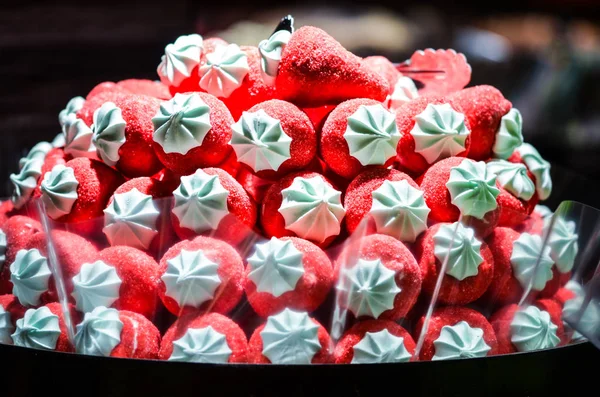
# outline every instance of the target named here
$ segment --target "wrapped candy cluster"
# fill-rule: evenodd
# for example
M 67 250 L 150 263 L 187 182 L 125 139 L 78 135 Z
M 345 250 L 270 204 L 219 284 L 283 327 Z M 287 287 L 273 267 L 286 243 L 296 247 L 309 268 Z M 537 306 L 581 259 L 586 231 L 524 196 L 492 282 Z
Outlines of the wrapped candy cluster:
M 575 230 L 565 222 L 547 247 L 542 243 L 545 209 L 536 205 L 551 194 L 550 165 L 523 139 L 521 114 L 492 86 L 467 87 L 472 72 L 463 55 L 450 50 L 419 50 L 399 69 L 384 57 L 358 58 L 321 29 L 308 26 L 294 31 L 289 19 L 255 48 L 190 34 L 168 44 L 157 71 L 160 82 L 135 79 L 100 83 L 84 97 L 74 97 L 58 115 L 62 133 L 53 143 L 40 142 L 19 162 L 19 171 L 9 177 L 14 185 L 12 200 L 2 203 L 0 215 L 0 342 L 35 348 L 105 356 L 213 363 L 268 363 L 279 364 L 400 362 L 474 357 L 555 347 L 570 341 L 561 320 L 565 288 L 577 251 Z M 517 305 L 528 289 L 535 296 L 530 306 Z M 424 309 L 432 299 L 440 306 L 427 318 Z M 343 318 L 341 328 L 332 327 L 331 319 Z M 418 72 L 437 69 L 437 77 Z

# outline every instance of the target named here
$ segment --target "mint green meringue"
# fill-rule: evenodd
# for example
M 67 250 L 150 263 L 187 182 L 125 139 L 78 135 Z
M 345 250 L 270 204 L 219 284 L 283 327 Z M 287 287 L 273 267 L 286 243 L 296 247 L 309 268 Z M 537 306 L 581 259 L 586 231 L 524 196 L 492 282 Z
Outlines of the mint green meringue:
M 411 78 L 404 76 L 400 76 L 398 80 L 394 86 L 393 92 L 388 96 L 387 102 L 391 110 L 397 110 L 401 106 L 406 103 L 418 97 L 418 90 L 414 82 Z
M 200 63 L 201 56 L 203 49 L 203 37 L 197 34 L 179 36 L 174 43 L 168 44 L 165 48 L 165 52 L 157 69 L 157 72 L 162 83 L 168 86 L 178 86 L 187 78 L 191 77 L 193 71 Z
M 345 210 L 341 203 L 341 192 L 333 188 L 320 175 L 310 178 L 296 177 L 288 188 L 282 190 L 282 202 L 279 211 L 285 221 L 285 228 L 293 232 L 299 237 L 321 243 L 331 236 L 335 236 L 340 233 L 342 220 L 345 215 Z
M 182 249 L 180 253 L 167 261 L 167 269 L 161 278 L 166 287 L 166 291 L 165 295 L 175 300 L 180 307 L 189 306 L 199 308 L 203 303 L 213 299 L 217 288 L 221 285 L 222 281 L 218 274 L 218 270 L 219 264 L 214 262 L 207 257 L 202 250 L 190 251 Z
M 5 310 L 3 306 L 0 305 L 0 344 L 12 344 L 12 340 L 11 335 L 15 329 L 12 322 L 10 313 Z
M 209 230 L 216 230 L 221 222 L 229 213 L 227 201 L 230 192 L 224 188 L 220 182 L 218 175 L 209 175 L 204 171 L 199 168 L 194 174 L 180 178 L 181 183 L 173 193 L 174 199 L 174 205 L 172 212 L 177 218 L 181 227 L 191 230 L 198 234 Z
M 465 321 L 461 321 L 456 324 L 451 326 L 447 325 L 443 327 L 438 338 L 433 342 L 435 349 L 435 354 L 432 358 L 432 361 L 452 359 L 461 359 L 482 357 L 486 357 L 491 348 L 485 341 L 483 337 L 485 332 L 481 329 L 472 327 Z
M 119 150 L 126 140 L 125 135 L 126 123 L 122 116 L 122 112 L 120 108 L 116 106 L 113 102 L 105 102 L 101 107 L 94 112 L 92 129 L 94 132 L 92 143 L 96 146 L 99 155 L 104 163 L 112 167 L 116 165 L 120 158 Z
M 319 326 L 310 318 L 306 312 L 296 312 L 287 308 L 278 314 L 268 317 L 266 324 L 260 334 L 263 345 L 262 354 L 269 359 L 272 364 L 310 364 L 314 356 L 322 347 L 319 340 L 318 335 Z
M 513 242 L 513 247 L 510 260 L 514 275 L 526 291 L 531 283 L 532 290 L 540 291 L 544 289 L 547 282 L 551 280 L 553 276 L 552 268 L 554 263 L 550 255 L 550 247 L 543 246 L 543 242 L 540 236 L 527 233 L 522 233 L 520 237 Z
M 44 204 L 47 215 L 53 219 L 57 219 L 63 216 L 70 214 L 73 207 L 78 198 L 78 189 L 79 183 L 75 176 L 73 169 L 62 164 L 57 164 L 51 171 L 45 174 L 40 187 L 42 195 L 42 200 Z
M 247 55 L 235 44 L 217 46 L 213 52 L 206 54 L 206 64 L 200 67 L 200 88 L 213 95 L 222 98 L 227 98 L 238 88 L 242 85 L 244 79 L 250 70 L 248 62 Z
M 97 150 L 93 142 L 93 130 L 87 126 L 83 120 L 73 117 L 69 117 L 64 121 L 63 128 L 63 133 L 65 137 L 65 142 L 64 149 L 65 153 L 70 155 L 75 158 L 80 157 L 85 157 L 93 159 L 98 159 L 97 154 Z
M 527 201 L 531 199 L 536 191 L 534 182 L 529 178 L 527 169 L 524 164 L 510 162 L 503 160 L 497 160 L 487 163 L 487 170 L 496 176 L 497 180 L 503 188 L 518 198 Z
M 43 161 L 49 151 L 53 149 L 53 145 L 48 142 L 43 141 L 39 142 L 30 149 L 27 155 L 19 160 L 19 168 L 22 169 L 26 162 L 32 159 L 38 159 Z
M 121 343 L 121 334 L 123 327 L 123 323 L 120 318 L 119 313 L 116 309 L 108 308 L 101 306 L 93 309 L 91 312 L 85 313 L 83 321 L 77 325 L 74 343 L 77 353 L 88 355 L 109 357 L 114 348 Z
M 122 281 L 118 275 L 115 268 L 100 260 L 92 263 L 84 263 L 81 267 L 79 273 L 73 277 L 73 291 L 72 295 L 75 300 L 77 310 L 83 313 L 90 312 L 99 306 L 110 307 L 120 297 L 119 293 Z
M 168 360 L 173 361 L 201 363 L 228 363 L 232 351 L 227 343 L 226 336 L 210 327 L 199 328 L 201 329 L 189 328 L 181 338 L 173 342 L 173 350 L 171 355 Z
M 524 163 L 534 176 L 535 178 L 536 189 L 540 200 L 545 200 L 550 196 L 552 189 L 552 181 L 550 173 L 550 163 L 543 159 L 537 150 L 531 145 L 527 143 L 524 143 L 516 149 Z
M 502 117 L 498 130 L 496 133 L 495 141 L 492 150 L 495 158 L 508 159 L 513 153 L 515 149 L 521 145 L 524 141 L 522 133 L 522 117 L 518 109 L 512 108 L 507 114 Z
M 256 286 L 256 291 L 269 293 L 275 297 L 279 297 L 286 292 L 294 290 L 300 278 L 304 275 L 305 271 L 303 263 L 303 253 L 297 249 L 290 240 L 284 241 L 272 236 L 271 240 L 263 243 L 256 244 L 255 252 L 247 260 L 250 271 L 248 277 Z
M 386 328 L 378 332 L 367 332 L 361 340 L 353 346 L 353 358 L 350 364 L 370 364 L 383 363 L 406 362 L 410 361 L 411 355 L 404 344 L 404 338 L 392 335 Z
M 518 351 L 522 352 L 547 349 L 555 347 L 559 344 L 560 339 L 557 335 L 558 326 L 551 322 L 550 314 L 546 311 L 542 311 L 535 306 L 527 306 L 529 307 L 519 309 L 515 314 L 510 326 L 511 334 L 511 341 Z
M 44 306 L 37 309 L 30 309 L 26 311 L 24 317 L 16 321 L 16 329 L 12 336 L 14 345 L 23 347 L 46 350 L 54 350 L 59 337 L 61 333 L 60 326 L 59 317 L 51 312 L 51 310 Z
M 64 109 L 60 111 L 58 118 L 59 119 L 59 123 L 62 127 L 70 118 L 71 120 L 74 118 L 78 111 L 82 109 L 86 101 L 83 97 L 77 96 L 70 99 Z
M 291 149 L 292 138 L 282 129 L 280 120 L 269 116 L 264 110 L 260 109 L 255 112 L 248 112 L 244 111 L 238 122 L 232 125 L 232 137 L 230 143 L 236 154 L 238 161 L 247 165 L 255 172 L 266 170 L 278 171 L 280 167 L 283 163 L 291 158 L 290 147 Z
M 181 94 L 177 93 L 172 99 L 162 102 L 158 112 L 152 119 L 154 129 L 153 140 L 159 144 L 163 149 L 165 153 L 178 153 L 184 155 L 194 148 L 201 146 L 206 136 L 212 127 L 210 121 L 210 108 L 197 93 L 185 94 Z
M 413 137 L 415 142 L 415 152 L 421 155 L 430 165 L 439 160 L 456 155 L 465 151 L 466 147 L 466 141 L 470 134 L 469 130 L 465 124 L 465 118 L 464 114 L 457 112 L 448 104 L 428 104 L 425 110 L 421 113 L 415 116 L 415 124 L 410 133 Z
M 10 179 L 14 187 L 14 190 L 11 199 L 15 208 L 18 209 L 22 208 L 29 200 L 34 191 L 37 186 L 38 179 L 40 178 L 44 161 L 38 158 L 33 158 L 24 162 L 22 167 L 18 174 L 11 174 Z
M 10 266 L 10 280 L 13 285 L 12 294 L 19 300 L 20 304 L 27 307 L 40 305 L 41 301 L 40 299 L 41 295 L 47 292 L 49 287 L 49 281 L 52 274 L 48 265 L 47 258 L 41 255 L 40 251 L 36 249 L 22 249 L 17 252 L 14 262 Z
M 360 105 L 356 111 L 347 119 L 347 127 L 343 135 L 345 140 L 348 145 L 350 155 L 358 160 L 363 166 L 372 165 L 383 165 L 390 159 L 395 158 L 396 154 L 396 150 L 400 137 L 394 114 L 386 109 L 380 104 L 374 105 Z
M 483 219 L 487 213 L 496 209 L 498 205 L 496 199 L 500 192 L 496 185 L 496 175 L 487 170 L 486 163 L 465 159 L 458 166 L 451 168 L 449 180 L 446 184 L 452 199 L 451 203 L 458 207 L 463 216 L 472 216 L 479 219 Z
M 586 336 L 592 338 L 598 335 L 600 331 L 600 304 L 597 299 L 587 300 L 584 292 L 578 284 L 579 291 L 573 291 L 576 288 L 568 288 L 574 292 L 576 296 L 572 299 L 565 302 L 562 313 L 562 317 L 566 322 L 566 326 L 571 327 L 570 323 L 574 325 L 583 333 L 574 330 L 572 337 L 572 341 L 582 341 L 586 340 Z M 569 284 L 574 282 L 570 281 L 565 288 L 570 287 Z
M 370 260 L 359 258 L 356 264 L 342 271 L 341 275 L 342 279 L 337 288 L 346 296 L 344 305 L 357 317 L 366 316 L 377 319 L 384 311 L 393 309 L 396 296 L 402 291 L 397 285 L 395 280 L 396 274 L 394 271 L 384 266 L 380 259 Z
M 544 219 L 544 236 L 549 235 L 547 243 L 550 248 L 550 255 L 556 264 L 558 270 L 562 273 L 567 273 L 571 271 L 574 265 L 579 249 L 578 242 L 579 237 L 576 232 L 577 226 L 574 221 L 569 221 L 557 214 L 552 225 L 551 216 Z M 553 228 L 550 230 L 551 224 Z
M 483 262 L 483 258 L 481 255 L 481 248 L 482 244 L 475 236 L 474 230 L 470 227 L 466 227 L 459 222 L 451 224 L 442 224 L 436 233 L 433 237 L 434 245 L 434 256 L 443 264 L 447 259 L 446 270 L 447 274 L 460 281 L 478 274 L 478 268 Z
M 385 180 L 381 186 L 372 192 L 372 204 L 369 212 L 375 221 L 377 232 L 383 234 L 392 236 L 403 242 L 414 242 L 419 235 L 427 229 L 427 221 L 430 210 L 425 202 L 422 191 L 411 186 L 406 180 L 396 181 L 389 181 Z
M 274 80 L 278 73 L 278 69 L 282 54 L 291 37 L 292 33 L 286 30 L 278 30 L 272 34 L 269 38 L 260 42 L 258 47 L 261 57 L 261 69 L 263 73 L 263 79 L 269 84 L 274 84 Z

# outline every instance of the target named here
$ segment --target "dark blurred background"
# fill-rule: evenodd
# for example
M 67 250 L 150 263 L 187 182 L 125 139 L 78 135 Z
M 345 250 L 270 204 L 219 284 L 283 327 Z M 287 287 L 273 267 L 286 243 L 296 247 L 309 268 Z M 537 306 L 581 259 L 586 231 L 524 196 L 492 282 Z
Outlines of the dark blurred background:
M 296 27 L 309 24 L 322 27 L 357 55 L 382 54 L 397 62 L 405 61 L 416 48 L 454 48 L 464 53 L 473 67 L 472 85 L 485 83 L 497 86 L 523 113 L 525 138 L 559 169 L 572 170 L 567 179 L 579 178 L 586 190 L 595 189 L 593 183 L 600 178 L 598 159 L 600 143 L 600 22 L 597 13 L 600 1 L 584 0 L 544 0 L 455 2 L 445 1 L 314 1 L 290 2 L 259 0 L 237 5 L 231 2 L 179 0 L 135 2 L 130 0 L 114 1 L 57 1 L 47 2 L 21 0 L 10 5 L 3 5 L 0 18 L 0 130 L 3 138 L 0 158 L 0 196 L 9 195 L 8 174 L 17 171 L 17 160 L 39 140 L 51 140 L 59 131 L 57 115 L 71 97 L 86 94 L 96 83 L 134 77 L 156 79 L 156 69 L 166 44 L 182 34 L 197 32 L 205 36 L 218 35 L 231 42 L 254 45 L 268 36 L 281 16 L 291 12 L 296 18 Z M 589 204 L 600 206 L 596 199 Z

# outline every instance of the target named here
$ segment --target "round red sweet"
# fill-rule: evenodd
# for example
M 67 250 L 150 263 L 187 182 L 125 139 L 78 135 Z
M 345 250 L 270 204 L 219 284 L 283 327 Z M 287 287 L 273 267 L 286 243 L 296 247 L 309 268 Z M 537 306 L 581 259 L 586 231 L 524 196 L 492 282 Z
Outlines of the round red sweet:
M 410 176 L 402 172 L 393 169 L 377 168 L 365 170 L 349 183 L 344 199 L 344 207 L 346 210 L 346 225 L 349 232 L 353 233 L 362 221 L 370 212 L 373 200 L 372 193 L 376 190 L 386 181 L 399 181 L 406 180 L 410 186 L 420 189 Z M 370 232 L 375 232 L 371 229 Z
M 122 88 L 127 91 L 134 94 L 151 96 L 152 97 L 163 100 L 169 100 L 172 96 L 169 91 L 168 87 L 160 82 L 146 79 L 126 79 L 116 83 L 117 86 Z
M 430 208 L 429 219 L 433 221 L 442 222 L 453 222 L 458 221 L 461 217 L 459 208 L 452 204 L 452 199 L 446 184 L 449 181 L 451 169 L 460 165 L 465 159 L 461 157 L 451 157 L 440 161 L 430 167 L 427 171 L 417 182 L 424 193 L 424 198 L 427 205 Z M 486 213 L 483 219 L 479 219 L 469 216 L 464 216 L 461 221 L 475 229 L 478 235 L 484 237 L 490 234 L 499 221 L 500 210 L 497 208 Z
M 157 359 L 159 350 L 161 338 L 160 333 L 153 323 L 143 316 L 137 313 L 125 310 L 119 311 L 119 317 L 123 325 L 120 337 L 120 342 L 112 351 L 110 355 L 112 357 L 142 359 Z
M 365 66 L 381 75 L 388 83 L 390 88 L 389 92 L 390 94 L 394 91 L 394 87 L 398 80 L 402 75 L 396 68 L 392 62 L 387 58 L 383 56 L 370 56 L 362 59 L 362 64 Z
M 324 364 L 333 362 L 333 343 L 329 334 L 325 328 L 317 321 L 311 317 L 311 321 L 318 326 L 318 333 L 317 335 L 321 348 L 313 357 L 310 364 Z M 266 323 L 257 328 L 253 333 L 249 340 L 248 359 L 249 363 L 258 364 L 271 364 L 271 361 L 267 357 L 263 355 L 263 342 L 260 334 L 265 327 Z
M 258 204 L 262 204 L 265 195 L 267 191 L 274 183 L 273 181 L 260 178 L 252 173 L 248 168 L 242 167 L 237 175 L 236 179 L 241 185 L 251 198 Z
M 362 105 L 367 106 L 377 105 L 381 103 L 371 99 L 363 99 L 362 98 L 349 100 L 340 104 L 330 113 L 325 122 L 321 131 L 320 152 L 322 158 L 327 164 L 329 168 L 339 175 L 348 179 L 352 179 L 362 171 L 364 167 L 359 160 L 352 156 L 347 142 L 344 137 L 348 124 L 348 118 L 354 114 Z M 382 167 L 390 165 L 395 161 L 395 157 L 391 157 Z
M 41 176 L 45 175 L 46 172 L 50 172 L 54 166 L 61 164 L 65 164 L 69 160 L 73 158 L 69 155 L 65 154 L 64 150 L 61 148 L 53 148 L 46 154 L 43 165 L 41 171 Z M 39 183 L 40 185 L 42 177 L 40 178 Z
M 107 92 L 119 92 L 126 93 L 129 91 L 125 88 L 115 83 L 110 81 L 106 81 L 98 84 L 88 93 L 86 97 L 86 102 L 94 97 Z
M 121 280 L 121 284 L 119 290 L 119 298 L 110 306 L 120 310 L 127 310 L 141 314 L 149 319 L 153 318 L 157 306 L 158 296 L 158 288 L 160 281 L 160 270 L 158 265 L 154 259 L 144 252 L 135 248 L 124 246 L 113 246 L 100 251 L 98 258 L 106 264 L 115 268 L 117 274 Z
M 27 308 L 21 305 L 18 299 L 13 295 L 9 294 L 0 295 L 0 306 L 5 312 L 9 313 L 11 322 L 14 327 L 17 320 L 22 318 L 27 310 Z
M 302 177 L 308 179 L 316 177 L 320 177 L 329 185 L 333 187 L 327 179 L 318 173 L 312 172 L 298 172 L 287 176 L 270 186 L 263 199 L 260 219 L 263 230 L 267 237 L 273 237 L 296 236 L 295 232 L 285 229 L 285 221 L 283 216 L 278 212 L 283 200 L 281 191 L 289 187 L 293 182 L 296 177 Z M 322 248 L 327 246 L 338 236 L 331 236 L 324 241 L 317 244 Z
M 203 50 L 201 56 L 201 64 L 205 64 L 207 60 L 205 55 L 211 53 L 219 46 L 227 46 L 229 43 L 221 38 L 215 37 L 211 37 L 203 40 Z
M 72 301 L 71 294 L 73 290 L 73 285 L 72 278 L 79 273 L 81 266 L 85 263 L 92 263 L 98 259 L 98 250 L 95 245 L 84 238 L 76 234 L 61 230 L 53 230 L 50 235 L 50 239 L 56 256 L 57 265 L 60 266 L 63 281 L 67 296 Z M 43 257 L 49 258 L 48 245 L 48 235 L 42 231 L 32 236 L 27 244 L 26 249 L 37 249 Z M 45 303 L 58 301 L 59 297 L 56 287 L 54 275 L 51 275 L 47 292 L 41 295 L 40 300 Z
M 83 120 L 90 128 L 93 124 L 93 116 L 96 110 L 98 110 L 105 102 L 116 102 L 122 98 L 129 96 L 131 94 L 121 88 L 115 90 L 111 89 L 100 91 L 96 93 L 92 91 L 93 95 L 88 95 L 85 102 L 80 110 L 76 112 L 76 117 Z M 114 85 L 116 87 L 115 83 L 109 83 Z
M 499 186 L 500 192 L 496 199 L 500 212 L 498 226 L 509 227 L 516 227 L 527 220 L 529 216 L 533 211 L 539 200 L 536 192 L 531 199 L 527 201 L 518 198 L 503 188 Z
M 113 195 L 118 194 L 122 194 L 130 191 L 135 188 L 142 193 L 151 196 L 155 199 L 163 198 L 172 195 L 172 191 L 169 190 L 170 186 L 168 184 L 164 183 L 157 179 L 150 177 L 137 177 L 127 181 L 118 187 L 115 191 Z M 112 201 L 112 199 L 108 202 Z
M 231 126 L 234 122 L 233 118 L 224 103 L 212 95 L 206 93 L 198 92 L 197 94 L 207 104 L 210 109 L 210 122 L 211 128 L 206 135 L 201 146 L 193 148 L 183 155 L 179 153 L 166 153 L 158 142 L 154 142 L 154 149 L 161 162 L 168 168 L 175 173 L 181 175 L 189 175 L 199 168 L 214 166 L 224 161 L 230 152 L 229 142 L 231 138 Z
M 0 229 L 4 225 L 13 214 L 14 208 L 13 202 L 10 200 L 6 200 L 4 201 L 0 201 Z
M 150 177 L 156 180 L 163 186 L 165 191 L 173 192 L 176 189 L 180 182 L 180 175 L 173 173 L 170 169 L 164 168 L 155 174 Z
M 224 314 L 232 310 L 242 298 L 244 283 L 244 266 L 241 258 L 235 249 L 225 242 L 209 237 L 199 236 L 192 240 L 185 240 L 174 245 L 164 254 L 159 264 L 161 278 L 167 270 L 169 260 L 180 254 L 181 250 L 192 251 L 201 250 L 208 259 L 218 265 L 217 273 L 220 279 L 221 283 L 214 293 L 214 298 L 205 302 L 198 308 L 188 306 L 181 308 L 175 300 L 166 295 L 166 286 L 162 280 L 159 285 L 159 295 L 165 306 L 170 312 L 176 315 L 182 315 L 189 311 L 195 311 L 199 312 L 206 311 L 215 312 Z
M 566 302 L 577 297 L 577 295 L 571 290 L 567 288 L 563 287 L 561 287 L 555 294 L 552 299 L 555 301 L 562 307 L 564 306 Z
M 543 236 L 543 231 L 545 223 L 544 217 L 543 217 L 534 209 L 529 216 L 525 219 L 518 225 L 513 228 L 520 233 L 528 233 Z
M 489 356 L 497 354 L 498 346 L 496 335 L 492 326 L 482 314 L 472 309 L 458 306 L 450 306 L 442 308 L 436 309 L 431 316 L 427 328 L 419 358 L 424 361 L 430 361 L 436 353 L 435 348 L 434 341 L 438 339 L 444 326 L 453 326 L 462 321 L 467 322 L 471 328 L 478 328 L 483 330 L 483 338 L 485 342 L 491 349 L 487 355 Z M 425 317 L 422 317 L 415 327 L 415 340 L 418 340 L 423 328 Z
M 481 85 L 463 89 L 451 95 L 450 98 L 457 107 L 466 117 L 466 121 L 471 132 L 471 145 L 469 150 L 468 157 L 477 160 L 485 160 L 491 157 L 497 131 L 500 125 L 502 117 L 508 113 L 512 107 L 511 102 L 505 99 L 501 92 L 494 87 L 487 85 Z
M 200 329 L 210 327 L 215 331 L 225 336 L 226 342 L 231 352 L 228 363 L 246 363 L 248 359 L 248 342 L 246 336 L 240 327 L 234 321 L 223 315 L 216 313 L 201 314 L 195 313 L 190 313 L 179 318 L 167 331 L 162 339 L 159 355 L 159 359 L 164 360 L 168 360 L 172 354 L 173 350 L 173 342 L 182 338 L 189 329 Z
M 362 60 L 348 51 L 337 41 L 321 29 L 310 26 L 305 26 L 295 31 L 282 53 L 278 74 L 276 79 L 277 93 L 279 98 L 293 102 L 301 106 L 318 106 L 340 102 L 354 98 L 370 98 L 380 101 L 384 100 L 390 89 L 387 81 L 374 71 L 362 64 Z
M 337 344 L 334 353 L 335 364 L 350 364 L 354 356 L 354 346 L 360 342 L 364 338 L 367 333 L 374 333 L 386 330 L 393 335 L 404 339 L 403 344 L 412 357 L 410 361 L 415 361 L 418 359 L 414 355 L 416 345 L 412 337 L 406 329 L 392 321 L 386 320 L 365 320 L 357 323 L 344 334 Z
M 438 297 L 439 303 L 450 305 L 464 305 L 474 301 L 483 295 L 491 283 L 493 278 L 494 270 L 494 259 L 490 250 L 483 240 L 480 251 L 483 261 L 478 267 L 478 271 L 477 275 L 468 277 L 462 280 L 459 280 L 449 275 L 444 275 Z M 423 291 L 431 296 L 435 289 L 442 264 L 435 255 L 435 246 L 434 237 L 444 223 L 439 223 L 428 229 L 417 241 L 415 245 L 416 256 L 423 276 Z
M 256 285 L 249 277 L 252 267 L 247 264 L 245 288 L 246 295 L 250 304 L 256 313 L 263 317 L 267 317 L 288 308 L 298 311 L 304 311 L 311 312 L 315 310 L 323 303 L 333 284 L 333 267 L 326 253 L 313 243 L 299 238 L 291 237 L 282 237 L 282 241 L 291 241 L 294 247 L 302 253 L 302 263 L 305 273 L 298 279 L 297 283 L 292 291 L 288 291 L 277 297 L 268 292 L 258 292 Z
M 277 171 L 271 170 L 262 170 L 255 173 L 260 177 L 268 179 L 276 179 L 294 170 L 300 170 L 306 167 L 312 161 L 316 154 L 317 148 L 317 137 L 313 126 L 307 115 L 294 105 L 288 102 L 274 99 L 257 104 L 247 111 L 251 113 L 262 110 L 268 115 L 280 121 L 281 127 L 285 134 L 291 138 L 290 151 L 291 158 L 283 162 Z
M 317 134 L 320 134 L 323 125 L 325 121 L 328 116 L 336 107 L 336 105 L 324 105 L 316 107 L 305 107 L 301 110 L 308 116 L 312 123 Z
M 70 341 L 69 337 L 68 330 L 65 320 L 63 309 L 61 303 L 56 302 L 45 305 L 51 312 L 59 318 L 59 322 L 60 334 L 57 340 L 54 351 L 65 352 L 74 352 L 74 348 Z M 80 322 L 80 316 L 74 309 L 72 305 L 69 305 L 70 316 L 72 324 L 76 324 Z
M 380 313 L 378 319 L 398 320 L 406 316 L 416 302 L 419 296 L 423 279 L 418 263 L 409 249 L 401 242 L 390 236 L 379 234 L 373 234 L 362 238 L 354 244 L 346 246 L 334 262 L 336 279 L 341 276 L 340 274 L 346 267 L 355 265 L 357 258 L 369 261 L 378 260 L 387 268 L 395 272 L 395 282 L 400 291 L 395 297 L 393 308 Z
M 404 104 L 396 110 L 396 121 L 401 137 L 397 147 L 398 151 L 398 160 L 403 169 L 405 169 L 417 176 L 423 174 L 430 166 L 423 156 L 415 151 L 415 141 L 410 132 L 415 126 L 415 118 L 425 110 L 429 104 L 435 105 L 442 104 L 451 104 L 454 110 L 461 112 L 448 98 L 440 96 L 426 96 L 416 98 Z M 465 142 L 465 150 L 455 157 L 466 157 L 469 152 L 472 138 L 468 136 Z
M 250 232 L 256 223 L 257 213 L 256 205 L 240 184 L 230 175 L 226 172 L 218 168 L 206 168 L 202 170 L 207 174 L 218 176 L 220 182 L 223 188 L 229 192 L 227 199 L 227 209 L 229 214 L 220 221 L 217 230 L 209 230 L 206 233 L 213 237 L 223 240 L 235 245 L 243 240 Z M 171 211 L 171 220 L 176 234 L 182 239 L 188 239 L 198 235 L 195 231 L 181 226 L 178 217 Z

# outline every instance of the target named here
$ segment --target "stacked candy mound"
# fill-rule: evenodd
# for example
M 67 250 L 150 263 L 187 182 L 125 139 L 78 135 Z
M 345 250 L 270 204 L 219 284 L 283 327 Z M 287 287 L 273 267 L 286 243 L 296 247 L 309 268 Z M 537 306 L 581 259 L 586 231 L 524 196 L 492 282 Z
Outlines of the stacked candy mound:
M 358 58 L 321 29 L 307 26 L 294 31 L 291 18 L 285 18 L 273 34 L 253 48 L 192 34 L 167 45 L 157 73 L 161 81 L 135 80 L 101 83 L 84 97 L 74 97 L 58 115 L 63 133 L 52 143 L 40 142 L 19 162 L 20 170 L 10 177 L 15 187 L 12 200 L 2 203 L 0 217 L 0 341 L 28 347 L 106 356 L 218 363 L 270 363 L 279 364 L 399 362 L 473 357 L 554 347 L 569 342 L 561 320 L 566 284 L 577 250 L 577 236 L 571 224 L 564 224 L 548 248 L 541 243 L 547 212 L 536 204 L 551 195 L 550 165 L 522 137 L 520 112 L 493 86 L 466 87 L 472 72 L 464 56 L 451 50 L 419 51 L 398 67 L 383 57 Z M 346 313 L 343 336 L 327 332 L 334 310 Z M 527 307 L 516 305 L 530 284 L 535 298 Z M 428 318 L 423 316 L 432 296 L 441 306 Z

